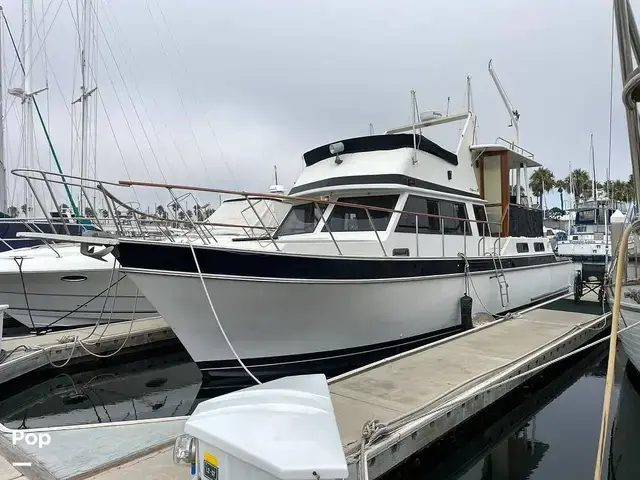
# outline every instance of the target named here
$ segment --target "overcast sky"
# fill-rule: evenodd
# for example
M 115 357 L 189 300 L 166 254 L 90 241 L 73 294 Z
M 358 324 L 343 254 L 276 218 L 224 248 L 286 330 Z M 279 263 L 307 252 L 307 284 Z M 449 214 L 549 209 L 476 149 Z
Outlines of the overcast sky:
M 409 89 L 416 89 L 420 110 L 446 110 L 449 96 L 451 113 L 464 109 L 465 76 L 470 73 L 481 142 L 493 142 L 497 136 L 512 138 L 508 115 L 486 69 L 490 58 L 509 97 L 520 113 L 521 145 L 559 177 L 567 176 L 569 166 L 589 169 L 589 136 L 593 131 L 598 177 L 604 179 L 608 156 L 612 0 L 495 0 L 487 1 L 353 0 L 291 1 L 239 0 L 232 2 L 201 0 L 93 0 L 94 32 L 98 47 L 92 56 L 90 87 L 98 85 L 91 111 L 97 111 L 97 177 L 118 181 L 127 178 L 264 191 L 273 183 L 273 166 L 277 164 L 281 182 L 289 189 L 302 167 L 301 154 L 317 146 L 339 139 L 368 134 L 370 122 L 378 132 L 410 120 Z M 71 113 L 78 128 L 80 107 L 69 103 L 80 94 L 75 0 L 34 0 L 36 25 L 32 89 L 49 85 L 49 90 L 37 97 L 65 172 L 79 173 L 77 141 L 72 139 Z M 612 177 L 627 178 L 631 171 L 616 44 L 613 106 Z M 6 97 L 8 142 L 7 168 L 16 168 L 20 162 L 20 108 L 14 97 Z M 3 66 L 9 88 L 21 82 L 8 38 L 4 31 Z M 21 1 L 10 0 L 2 5 L 17 42 L 21 33 Z M 39 165 L 49 170 L 49 159 L 41 130 L 36 126 Z M 12 187 L 10 197 L 17 206 L 21 189 Z

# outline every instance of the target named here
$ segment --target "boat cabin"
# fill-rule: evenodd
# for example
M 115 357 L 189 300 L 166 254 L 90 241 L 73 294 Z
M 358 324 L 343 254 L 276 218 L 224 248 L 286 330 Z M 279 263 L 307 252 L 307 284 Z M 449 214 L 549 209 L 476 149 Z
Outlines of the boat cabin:
M 499 250 L 504 253 L 549 253 L 551 248 L 543 236 L 541 211 L 527 207 L 522 196 L 510 196 L 509 170 L 539 166 L 533 159 L 501 145 L 474 146 L 476 116 L 469 112 L 423 122 L 419 125 L 401 127 L 380 135 L 351 138 L 321 146 L 304 154 L 305 167 L 290 191 L 290 195 L 300 198 L 293 206 L 275 234 L 280 249 L 317 254 L 325 253 L 356 255 L 377 255 L 396 256 L 433 256 L 482 255 Z M 422 135 L 420 128 L 453 121 L 465 121 L 455 154 Z M 351 205 L 336 205 L 322 201 L 347 203 Z M 498 242 L 498 237 L 510 237 Z
M 520 148 L 516 150 L 507 146 L 498 144 L 471 146 L 471 150 L 475 156 L 473 163 L 481 198 L 487 202 L 485 206 L 489 222 L 498 227 L 493 233 L 502 237 L 513 236 L 536 237 L 543 235 L 543 210 L 528 206 L 528 169 L 543 166 L 533 159 L 533 155 Z M 521 185 L 522 172 L 524 173 L 525 185 Z

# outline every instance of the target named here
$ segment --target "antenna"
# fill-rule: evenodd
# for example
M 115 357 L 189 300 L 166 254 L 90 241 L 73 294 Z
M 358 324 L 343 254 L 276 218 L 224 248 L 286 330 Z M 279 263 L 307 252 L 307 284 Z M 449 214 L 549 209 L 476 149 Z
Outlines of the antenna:
M 518 145 L 520 144 L 519 137 L 519 119 L 520 115 L 518 111 L 514 108 L 512 104 L 508 98 L 496 73 L 492 65 L 492 60 L 490 60 L 488 66 L 489 72 L 508 111 L 511 119 L 511 124 L 515 129 L 516 135 L 515 144 Z
M 508 126 L 513 126 L 515 130 L 515 140 L 514 144 L 520 146 L 519 127 L 519 122 L 520 114 L 514 107 L 510 101 L 492 65 L 492 60 L 490 60 L 488 64 L 488 70 L 507 110 L 511 119 L 511 124 Z M 528 204 L 530 204 L 528 178 L 528 174 L 526 165 L 524 165 L 525 185 L 525 194 Z M 520 176 L 519 171 L 515 174 Z M 520 193 L 518 188 L 517 197 Z
M 278 166 L 274 165 L 274 176 L 275 184 L 278 185 L 278 178 L 277 167 Z
M 370 123 L 369 126 L 369 133 L 370 135 L 374 135 L 375 131 L 374 133 L 374 127 L 373 123 Z

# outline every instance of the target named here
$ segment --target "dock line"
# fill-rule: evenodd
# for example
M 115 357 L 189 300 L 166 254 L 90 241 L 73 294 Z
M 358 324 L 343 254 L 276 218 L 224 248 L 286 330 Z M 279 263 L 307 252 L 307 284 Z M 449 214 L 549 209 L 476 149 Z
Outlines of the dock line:
M 259 385 L 262 383 L 259 379 L 255 377 L 242 360 L 235 350 L 232 344 L 227 336 L 218 316 L 211 299 L 202 274 L 192 242 L 189 242 L 189 244 L 198 273 L 200 279 L 211 310 L 221 332 L 226 342 L 236 359 L 248 375 Z

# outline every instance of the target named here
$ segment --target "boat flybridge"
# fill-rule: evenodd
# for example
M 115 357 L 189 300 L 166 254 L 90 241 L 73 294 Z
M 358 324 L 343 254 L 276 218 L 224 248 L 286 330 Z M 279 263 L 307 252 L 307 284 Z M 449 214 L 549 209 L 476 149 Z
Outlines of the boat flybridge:
M 212 379 L 247 377 L 243 365 L 260 378 L 314 372 L 329 374 L 384 357 L 471 326 L 474 314 L 498 315 L 569 292 L 574 271 L 570 261 L 557 258 L 543 232 L 542 211 L 530 208 L 520 194 L 511 197 L 510 173 L 517 171 L 516 191 L 520 192 L 520 173 L 539 166 L 531 154 L 510 143 L 474 144 L 476 115 L 468 112 L 458 115 L 439 116 L 378 135 L 345 139 L 317 147 L 304 154 L 305 167 L 288 195 L 267 195 L 293 204 L 278 229 L 264 239 L 219 245 L 199 229 L 201 241 L 186 243 L 127 238 L 92 240 L 112 247 L 120 267 L 161 314 L 202 370 Z M 463 122 L 455 153 L 427 138 L 430 127 Z M 128 186 L 230 193 L 226 190 L 135 182 L 120 182 Z M 234 192 L 250 198 L 252 193 Z

